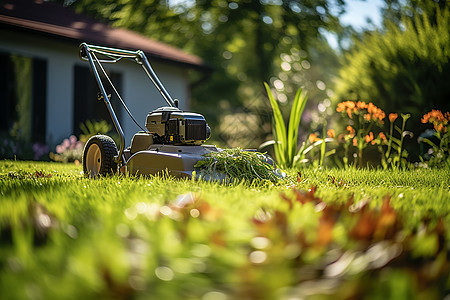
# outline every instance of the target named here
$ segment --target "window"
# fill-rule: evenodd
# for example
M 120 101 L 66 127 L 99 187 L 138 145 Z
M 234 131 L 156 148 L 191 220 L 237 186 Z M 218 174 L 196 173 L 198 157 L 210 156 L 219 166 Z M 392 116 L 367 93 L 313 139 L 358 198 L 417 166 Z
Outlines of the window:
M 46 129 L 46 90 L 47 64 L 45 60 L 7 53 L 0 53 L 0 94 L 0 102 L 2 106 L 0 110 L 0 135 L 3 137 L 8 137 L 25 142 L 36 142 L 45 143 Z
M 81 134 L 80 125 L 88 120 L 95 121 L 105 120 L 113 125 L 110 115 L 104 102 L 97 100 L 98 92 L 100 91 L 93 75 L 89 67 L 76 65 L 74 68 L 74 104 L 73 131 L 75 135 Z M 114 94 L 113 90 L 109 87 L 109 83 L 105 79 L 103 82 L 108 93 L 111 93 L 111 103 L 114 109 L 116 116 L 120 121 L 121 111 L 118 97 Z M 120 94 L 121 89 L 122 77 L 120 73 L 114 72 L 110 72 L 108 75 L 116 88 Z

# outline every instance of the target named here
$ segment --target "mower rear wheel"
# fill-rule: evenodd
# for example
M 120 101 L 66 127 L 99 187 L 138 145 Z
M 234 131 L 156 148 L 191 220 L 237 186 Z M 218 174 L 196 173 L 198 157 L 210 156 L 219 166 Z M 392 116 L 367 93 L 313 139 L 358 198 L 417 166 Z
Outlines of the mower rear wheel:
M 87 142 L 84 148 L 83 155 L 83 171 L 85 176 L 90 177 L 96 177 L 100 176 L 113 175 L 117 170 L 117 164 L 113 158 L 118 154 L 118 150 L 116 145 L 114 141 L 109 136 L 103 135 L 95 135 L 90 138 Z

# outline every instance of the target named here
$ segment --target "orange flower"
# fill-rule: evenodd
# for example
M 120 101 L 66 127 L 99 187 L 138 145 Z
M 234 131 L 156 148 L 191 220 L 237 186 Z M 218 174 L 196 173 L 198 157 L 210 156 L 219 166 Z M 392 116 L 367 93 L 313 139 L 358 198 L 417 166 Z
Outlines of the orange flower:
M 349 133 L 349 135 L 354 136 L 355 134 L 355 129 L 351 126 L 347 126 L 347 128 L 346 128 Z
M 350 119 L 352 118 L 352 114 L 353 110 L 351 108 L 347 108 L 346 110 L 347 114 Z
M 339 103 L 336 110 L 338 111 L 336 112 L 342 112 L 348 108 L 353 109 L 355 106 L 354 102 L 350 101 L 344 101 L 340 103 Z
M 396 113 L 390 113 L 389 116 L 389 120 L 392 124 L 398 117 L 398 114 Z
M 327 132 L 327 136 L 331 138 L 334 138 L 335 136 L 335 130 L 333 129 L 329 129 Z
M 361 110 L 368 108 L 368 105 L 364 102 L 358 101 L 356 105 L 358 109 L 359 108 Z
M 340 102 L 342 103 L 338 103 L 336 110 L 338 112 L 343 112 L 345 109 L 345 102 Z
M 349 118 L 352 118 L 352 113 L 353 113 L 357 112 L 358 108 L 356 106 L 355 102 L 351 101 L 346 101 L 339 103 L 336 109 L 337 112 L 346 112 Z
M 432 111 L 424 115 L 421 121 L 424 123 L 430 122 L 433 123 L 437 121 L 445 121 L 446 119 L 440 110 L 435 110 L 433 109 Z M 448 112 L 445 114 L 447 117 Z
M 376 114 L 378 112 L 378 108 L 371 102 L 370 102 L 367 107 L 367 110 L 369 114 Z
M 383 132 L 380 132 L 379 135 L 380 140 L 384 141 L 388 140 L 387 139 L 385 135 Z
M 318 135 L 313 133 L 311 135 L 310 133 L 308 140 L 309 138 L 310 143 L 313 143 L 320 140 L 320 138 L 318 138 Z
M 433 109 L 432 111 L 424 115 L 422 119 L 421 120 L 422 123 L 431 123 L 433 124 L 436 131 L 448 132 L 448 128 L 447 126 L 450 120 L 450 113 L 448 112 L 447 111 L 444 115 L 440 110 L 435 110 Z
M 353 146 L 355 146 L 356 148 L 357 144 L 357 139 L 355 138 L 353 138 Z
M 375 121 L 379 121 L 382 123 L 384 122 L 382 121 L 385 117 L 385 113 L 384 111 L 380 109 L 371 102 L 364 106 L 365 109 L 367 109 L 367 114 L 364 115 L 364 119 L 367 121 L 373 120 Z
M 375 121 L 382 121 L 385 117 L 385 113 L 371 102 L 367 103 L 360 101 L 356 102 L 352 101 L 345 101 L 338 104 L 336 111 L 339 112 L 346 112 L 349 118 L 351 119 L 353 114 L 358 113 L 364 114 L 365 120 L 369 121 L 373 119 Z
M 384 122 L 382 121 L 385 117 L 386 116 L 384 111 L 380 109 L 374 105 L 372 103 L 372 109 L 368 109 L 369 113 L 371 113 L 374 120 L 378 119 L 382 124 Z
M 365 136 L 365 142 L 368 143 L 372 141 L 373 141 L 374 137 L 373 132 L 370 132 L 369 134 Z

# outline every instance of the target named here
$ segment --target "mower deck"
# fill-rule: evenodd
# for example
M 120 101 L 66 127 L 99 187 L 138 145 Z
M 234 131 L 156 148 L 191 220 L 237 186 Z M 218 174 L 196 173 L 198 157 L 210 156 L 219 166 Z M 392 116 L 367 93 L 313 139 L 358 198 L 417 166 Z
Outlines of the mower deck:
M 212 145 L 201 145 L 197 146 L 193 145 L 187 145 L 179 146 L 175 145 L 153 144 L 147 149 L 131 153 L 131 149 L 124 150 L 124 156 L 126 160 L 126 173 L 132 175 L 154 175 L 158 173 L 166 171 L 173 176 L 183 178 L 191 178 L 196 163 L 203 158 L 202 155 L 212 152 L 217 152 L 220 150 Z

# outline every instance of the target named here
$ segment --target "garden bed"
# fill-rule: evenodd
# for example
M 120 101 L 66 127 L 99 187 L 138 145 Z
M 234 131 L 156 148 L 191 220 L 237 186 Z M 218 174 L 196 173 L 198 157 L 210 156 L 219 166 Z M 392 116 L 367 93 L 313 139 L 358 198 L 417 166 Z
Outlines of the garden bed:
M 90 180 L 83 177 L 81 166 L 70 164 L 0 161 L 0 190 L 2 206 L 0 213 L 0 289 L 5 299 L 93 299 L 106 298 L 129 299 L 303 299 L 307 298 L 402 299 L 442 299 L 450 287 L 449 234 L 450 214 L 450 169 L 383 170 L 307 168 L 289 173 L 290 179 L 278 184 L 239 183 L 228 185 L 200 181 L 153 177 L 149 178 L 115 177 Z

